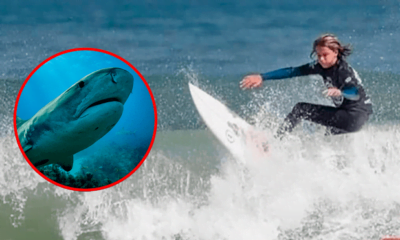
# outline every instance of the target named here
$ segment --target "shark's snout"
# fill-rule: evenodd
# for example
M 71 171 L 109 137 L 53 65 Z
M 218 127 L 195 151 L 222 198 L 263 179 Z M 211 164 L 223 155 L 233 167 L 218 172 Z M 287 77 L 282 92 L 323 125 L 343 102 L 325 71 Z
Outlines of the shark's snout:
M 117 84 L 124 85 L 120 87 L 122 87 L 125 89 L 130 89 L 134 86 L 133 85 L 134 80 L 132 75 L 127 71 L 123 69 L 119 68 L 112 68 L 110 69 L 109 70 L 109 74 L 111 77 L 111 79 L 112 83 Z
M 84 92 L 83 101 L 80 101 L 75 114 L 74 117 L 82 117 L 86 115 L 82 115 L 86 110 L 93 107 L 111 102 L 118 102 L 124 105 L 132 91 L 133 85 L 133 76 L 127 71 L 123 69 L 119 68 L 109 68 L 107 69 L 103 69 L 95 72 L 88 76 L 83 80 L 86 81 Z

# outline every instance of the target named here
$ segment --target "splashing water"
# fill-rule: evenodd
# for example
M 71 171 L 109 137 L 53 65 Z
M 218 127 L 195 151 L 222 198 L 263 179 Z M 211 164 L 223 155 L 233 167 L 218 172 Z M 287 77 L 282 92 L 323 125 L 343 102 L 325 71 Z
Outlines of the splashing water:
M 271 155 L 265 159 L 248 159 L 246 166 L 238 164 L 214 138 L 207 130 L 180 130 L 160 132 L 149 156 L 139 170 L 124 182 L 107 190 L 87 193 L 73 192 L 53 186 L 37 175 L 24 160 L 12 135 L 6 134 L 0 138 L 1 189 L 0 193 L 3 203 L 0 210 L 11 206 L 7 219 L 8 225 L 25 236 L 36 234 L 37 228 L 27 227 L 29 222 L 55 219 L 54 225 L 40 224 L 48 231 L 54 231 L 65 240 L 80 239 L 254 239 L 378 239 L 384 235 L 400 235 L 400 162 L 397 154 L 400 150 L 400 125 L 387 123 L 378 125 L 370 124 L 357 133 L 340 136 L 323 137 L 323 129 L 317 127 L 309 133 L 303 133 L 300 127 L 284 141 L 271 140 Z M 262 93 L 250 93 L 254 96 L 245 109 L 264 109 L 251 115 L 249 119 L 258 126 L 274 131 L 279 120 L 281 108 L 270 101 L 265 101 Z M 41 239 L 55 239 L 54 235 L 44 234 Z M 198 76 L 192 75 L 192 81 L 199 81 Z M 2 127 L 12 132 L 8 124 Z M 50 205 L 53 210 L 45 213 Z M 31 215 L 32 209 L 40 209 Z M 44 202 L 49 206 L 41 207 Z M 276 90 L 276 96 L 282 93 Z

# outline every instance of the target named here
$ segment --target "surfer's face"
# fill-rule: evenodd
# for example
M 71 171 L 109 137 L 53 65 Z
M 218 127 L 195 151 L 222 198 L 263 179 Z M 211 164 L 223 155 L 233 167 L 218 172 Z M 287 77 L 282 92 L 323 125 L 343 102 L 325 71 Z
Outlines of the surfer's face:
M 337 60 L 337 55 L 338 55 L 337 51 L 333 51 L 329 48 L 324 46 L 317 46 L 316 48 L 316 52 L 318 59 L 318 61 L 323 68 L 329 68 L 336 64 Z

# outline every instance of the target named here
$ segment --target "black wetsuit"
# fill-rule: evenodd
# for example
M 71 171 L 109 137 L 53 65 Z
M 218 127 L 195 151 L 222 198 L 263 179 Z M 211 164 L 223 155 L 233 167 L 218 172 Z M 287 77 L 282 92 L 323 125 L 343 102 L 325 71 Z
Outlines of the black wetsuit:
M 292 111 L 288 114 L 280 128 L 278 130 L 277 135 L 280 136 L 285 132 L 289 132 L 303 119 L 311 121 L 328 127 L 327 133 L 336 134 L 358 131 L 368 119 L 370 114 L 372 114 L 372 105 L 370 99 L 366 94 L 362 85 L 361 80 L 356 71 L 343 59 L 338 59 L 338 62 L 330 68 L 324 69 L 317 61 L 294 68 L 285 68 L 261 74 L 263 80 L 270 80 L 288 78 L 314 74 L 318 74 L 322 76 L 326 87 L 335 87 L 342 91 L 351 91 L 357 96 L 357 100 L 350 100 L 342 96 L 336 97 L 331 97 L 336 107 L 327 106 L 302 102 L 295 105 Z

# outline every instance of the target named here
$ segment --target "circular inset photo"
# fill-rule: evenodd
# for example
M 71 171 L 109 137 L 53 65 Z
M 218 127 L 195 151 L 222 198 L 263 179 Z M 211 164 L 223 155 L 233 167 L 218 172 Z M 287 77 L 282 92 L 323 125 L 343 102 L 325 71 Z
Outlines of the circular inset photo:
M 137 170 L 150 152 L 155 137 L 157 125 L 157 114 L 155 102 L 151 90 L 143 77 L 130 63 L 118 56 L 109 52 L 97 49 L 85 48 L 64 51 L 49 58 L 35 68 L 25 81 L 20 90 L 16 102 L 14 112 L 14 129 L 17 141 L 23 155 L 32 168 L 47 180 L 54 184 L 67 189 L 79 191 L 92 191 L 107 188 L 119 183 L 127 178 Z

